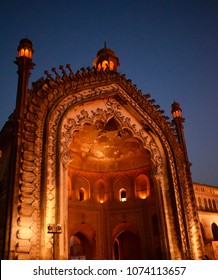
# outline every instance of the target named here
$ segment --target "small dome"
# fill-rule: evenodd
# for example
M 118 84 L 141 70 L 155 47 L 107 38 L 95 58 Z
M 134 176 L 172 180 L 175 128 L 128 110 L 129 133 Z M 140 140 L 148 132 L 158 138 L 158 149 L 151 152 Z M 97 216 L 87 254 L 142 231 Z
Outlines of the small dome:
M 24 38 L 20 40 L 20 43 L 18 48 L 23 48 L 27 47 L 32 49 L 32 44 L 31 40 L 28 39 L 28 38 Z
M 109 48 L 104 48 L 100 49 L 97 53 L 97 57 L 98 56 L 110 55 L 116 57 L 116 55 L 114 51 Z
M 119 66 L 120 65 L 119 60 L 114 51 L 109 48 L 105 47 L 101 49 L 97 52 L 97 55 L 94 61 L 93 60 L 93 65 L 98 71 L 102 70 L 106 70 L 117 71 L 117 69 Z
M 175 101 L 174 101 L 172 105 L 171 104 L 172 111 L 181 110 L 180 105 L 180 104 Z

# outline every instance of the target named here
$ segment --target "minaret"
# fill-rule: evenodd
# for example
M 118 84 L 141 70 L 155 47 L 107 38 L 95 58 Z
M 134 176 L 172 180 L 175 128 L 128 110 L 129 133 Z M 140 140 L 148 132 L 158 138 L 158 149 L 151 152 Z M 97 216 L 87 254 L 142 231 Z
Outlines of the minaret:
M 15 64 L 18 66 L 18 72 L 17 70 L 18 76 L 17 96 L 16 105 L 16 109 L 15 114 L 17 119 L 22 120 L 24 117 L 25 112 L 27 103 L 28 87 L 29 78 L 31 73 L 31 69 L 33 69 L 34 65 L 32 61 L 33 52 L 32 43 L 29 39 L 25 38 L 21 40 L 17 50 L 18 51 L 18 55 L 16 58 Z
M 109 48 L 106 47 L 106 43 L 104 47 L 105 48 L 103 48 L 99 50 L 95 59 L 93 62 L 93 65 L 98 71 L 103 70 L 117 71 L 117 70 L 119 66 L 120 65 L 119 60 L 114 51 Z
M 13 115 L 14 127 L 14 131 L 13 136 L 11 140 L 11 147 L 10 172 L 8 186 L 9 190 L 8 195 L 8 207 L 7 214 L 8 218 L 7 225 L 7 230 L 6 235 L 8 239 L 6 242 L 7 246 L 6 251 L 7 259 L 14 259 L 14 254 L 16 246 L 16 237 L 18 225 L 17 224 L 17 220 L 18 202 L 17 198 L 19 194 L 20 188 L 20 180 L 22 172 L 21 169 L 22 155 L 22 147 L 23 129 L 28 97 L 28 83 L 31 71 L 33 68 L 34 64 L 32 61 L 33 50 L 32 46 L 32 42 L 28 39 L 22 39 L 18 47 L 18 55 L 16 58 L 15 64 L 18 66 L 18 78 L 17 93 L 16 106 L 15 111 Z
M 183 211 L 189 214 L 185 214 L 185 222 L 187 226 L 188 245 L 190 248 L 191 253 L 190 258 L 193 259 L 202 259 L 203 255 L 203 251 L 204 245 L 202 237 L 200 231 L 200 223 L 199 218 L 197 212 L 197 205 L 192 203 L 195 201 L 195 196 L 193 186 L 191 172 L 190 168 L 191 164 L 189 161 L 188 156 L 184 134 L 184 129 L 183 125 L 184 119 L 182 116 L 182 110 L 180 107 L 179 103 L 174 101 L 171 112 L 173 116 L 173 123 L 175 126 L 178 141 L 181 145 L 184 156 L 186 177 L 185 180 L 186 188 L 183 184 L 183 192 L 185 192 L 186 199 L 189 203 Z

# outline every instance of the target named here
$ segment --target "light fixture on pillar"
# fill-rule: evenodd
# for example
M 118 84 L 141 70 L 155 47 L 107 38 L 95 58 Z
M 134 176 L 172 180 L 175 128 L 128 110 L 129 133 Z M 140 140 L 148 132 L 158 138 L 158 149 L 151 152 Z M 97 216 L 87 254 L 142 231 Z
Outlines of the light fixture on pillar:
M 16 107 L 16 113 L 18 118 L 23 119 L 25 114 L 26 106 L 27 108 L 28 92 L 28 84 L 30 75 L 33 68 L 35 64 L 32 61 L 33 54 L 34 52 L 33 48 L 32 43 L 29 39 L 26 38 L 22 39 L 21 38 L 18 48 L 17 47 L 18 55 L 14 63 L 18 66 L 18 72 L 17 70 L 18 76 L 17 94 Z
M 55 250 L 56 242 L 56 238 L 55 238 L 57 234 L 61 234 L 62 232 L 62 225 L 60 224 L 48 224 L 47 229 L 47 233 L 49 234 L 53 234 L 53 260 L 55 260 Z
M 182 144 L 183 148 L 185 148 L 185 141 L 183 131 L 183 125 L 184 119 L 182 117 L 182 110 L 180 106 L 180 104 L 175 101 L 174 101 L 172 105 L 171 106 L 171 111 L 173 118 L 173 119 L 172 123 L 174 124 L 176 131 L 178 142 Z
M 49 224 L 47 227 L 47 233 L 52 234 L 61 234 L 62 232 L 62 225 L 60 224 L 54 225 L 56 224 Z
M 182 118 L 182 109 L 180 108 L 180 104 L 174 101 L 173 105 L 172 103 L 172 108 L 171 112 L 174 119 L 178 118 Z
M 33 54 L 34 52 L 32 47 L 32 43 L 29 39 L 25 38 L 21 40 L 17 50 L 18 52 L 18 57 L 26 57 L 32 59 Z
M 172 105 L 171 106 L 171 111 L 173 118 L 173 119 L 172 123 L 174 124 L 178 142 L 179 142 L 182 148 L 189 173 L 190 173 L 190 169 L 191 163 L 189 162 L 185 139 L 184 134 L 184 128 L 183 124 L 185 120 L 182 116 L 182 110 L 180 106 L 180 104 L 175 101 L 174 101 Z

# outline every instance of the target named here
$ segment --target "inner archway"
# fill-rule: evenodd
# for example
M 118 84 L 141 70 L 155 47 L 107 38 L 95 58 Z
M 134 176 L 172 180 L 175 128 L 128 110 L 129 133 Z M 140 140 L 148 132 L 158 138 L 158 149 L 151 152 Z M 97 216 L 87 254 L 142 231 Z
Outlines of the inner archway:
M 114 252 L 114 259 L 117 260 L 140 260 L 141 258 L 141 253 L 140 240 L 139 235 L 128 230 L 124 230 L 124 231 L 118 234 L 114 239 L 114 244 L 113 248 Z
M 142 245 L 138 234 L 134 235 L 130 230 L 117 236 L 116 240 L 112 239 L 112 231 L 115 226 L 126 221 L 132 223 L 137 219 L 137 226 L 141 228 L 142 234 L 149 229 L 143 229 L 145 223 L 144 218 L 149 224 L 150 220 L 151 207 L 153 212 L 156 207 L 154 196 L 154 187 L 151 178 L 151 174 L 152 170 L 156 170 L 155 162 L 158 158 L 158 150 L 155 146 L 155 143 L 150 135 L 143 138 L 144 132 L 138 132 L 142 127 L 137 122 L 135 118 L 130 119 L 125 111 L 126 116 L 101 109 L 95 111 L 91 111 L 92 117 L 88 111 L 81 110 L 79 115 L 75 108 L 73 114 L 66 118 L 64 127 L 67 131 L 63 133 L 68 142 L 63 143 L 67 149 L 62 152 L 62 159 L 68 159 L 67 165 L 68 189 L 69 196 L 68 199 L 68 241 L 71 237 L 70 230 L 74 224 L 89 224 L 96 231 L 96 250 L 95 259 L 113 259 L 115 255 L 125 259 L 131 258 L 142 259 L 148 257 L 141 254 L 142 250 L 151 239 L 151 234 L 149 231 L 146 238 L 143 237 Z M 136 245 L 125 251 L 129 242 Z M 127 208 L 130 213 L 130 218 L 126 216 L 124 209 Z M 112 250 L 113 242 L 118 251 Z M 138 251 L 133 251 L 137 244 Z M 122 251 L 122 256 L 117 253 Z
M 70 259 L 91 259 L 91 247 L 90 243 L 88 239 L 85 235 L 80 232 L 77 232 L 77 233 L 70 237 Z

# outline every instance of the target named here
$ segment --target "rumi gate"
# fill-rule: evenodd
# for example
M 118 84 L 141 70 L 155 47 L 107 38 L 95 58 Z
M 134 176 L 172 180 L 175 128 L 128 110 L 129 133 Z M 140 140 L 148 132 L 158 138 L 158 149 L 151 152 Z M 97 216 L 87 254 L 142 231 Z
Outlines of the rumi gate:
M 18 47 L 18 55 L 15 62 L 18 68 L 18 82 L 16 108 L 0 132 L 0 253 L 1 259 L 35 260 L 46 259 L 72 260 L 77 259 L 104 260 L 132 260 L 163 259 L 169 260 L 206 259 L 218 259 L 218 188 L 194 183 L 193 185 L 184 134 L 182 111 L 177 101 L 172 104 L 172 122 L 165 115 L 149 94 L 143 94 L 125 75 L 118 72 L 119 60 L 115 53 L 106 46 L 98 52 L 91 68 L 84 68 L 74 73 L 69 65 L 61 66 L 58 72 L 54 67 L 51 72 L 45 71 L 45 78 L 41 78 L 28 87 L 29 78 L 34 65 L 32 60 L 33 52 L 32 42 L 28 39 L 22 39 Z

